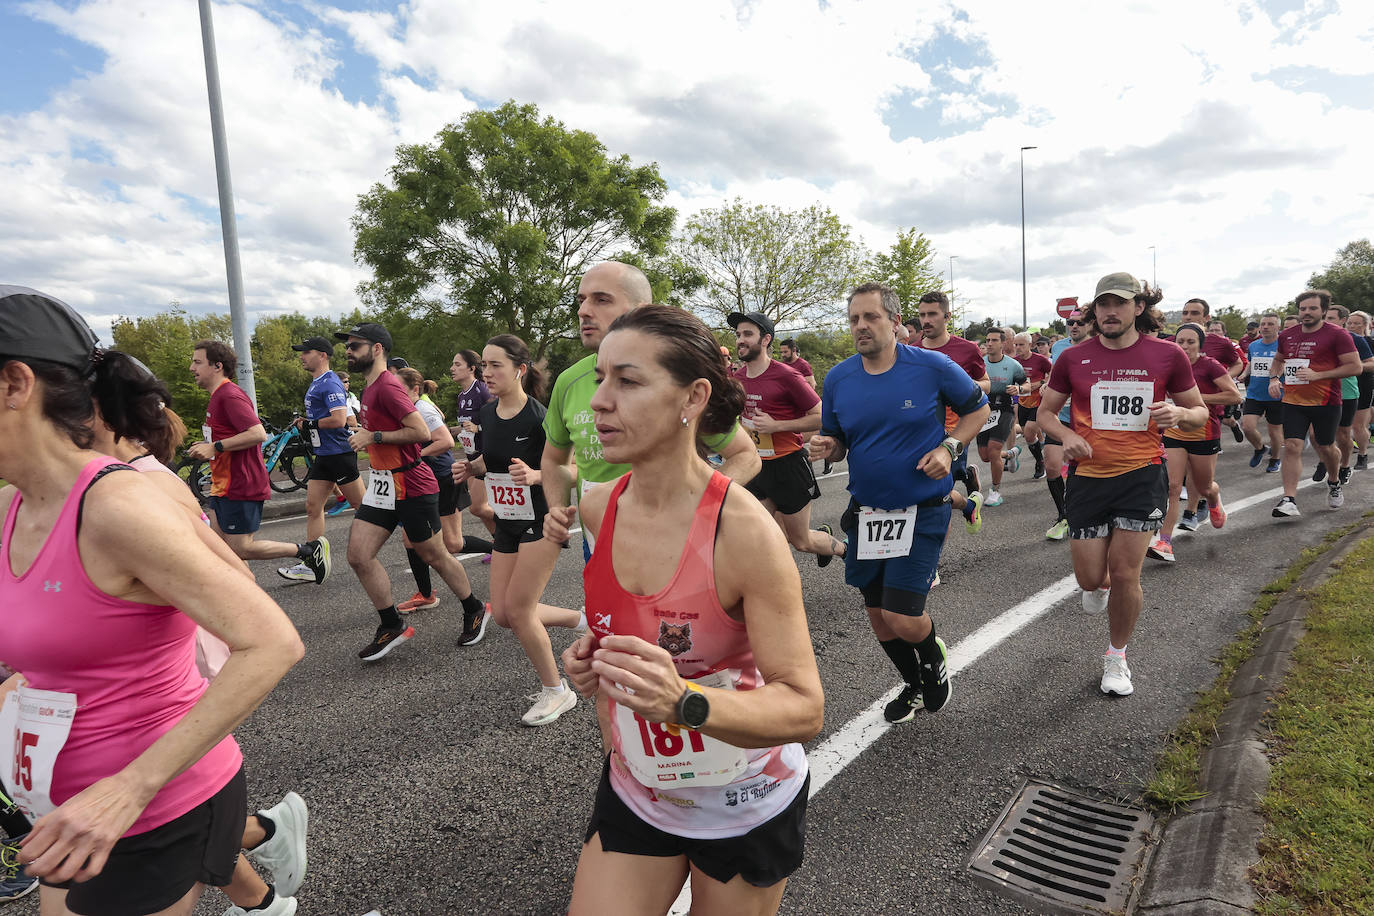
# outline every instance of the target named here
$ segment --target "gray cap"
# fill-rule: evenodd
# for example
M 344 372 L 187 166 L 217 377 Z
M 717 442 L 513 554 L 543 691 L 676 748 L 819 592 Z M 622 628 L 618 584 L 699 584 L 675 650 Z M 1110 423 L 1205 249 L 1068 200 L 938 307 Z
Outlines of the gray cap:
M 1129 273 L 1117 272 L 1105 276 L 1099 280 L 1093 299 L 1094 303 L 1104 295 L 1112 294 L 1128 300 L 1132 300 L 1143 291 L 1140 282 Z
M 65 302 L 31 288 L 0 284 L 0 355 L 44 360 L 64 365 L 83 373 L 89 373 L 93 367 L 93 357 L 97 348 L 97 339 L 83 318 Z

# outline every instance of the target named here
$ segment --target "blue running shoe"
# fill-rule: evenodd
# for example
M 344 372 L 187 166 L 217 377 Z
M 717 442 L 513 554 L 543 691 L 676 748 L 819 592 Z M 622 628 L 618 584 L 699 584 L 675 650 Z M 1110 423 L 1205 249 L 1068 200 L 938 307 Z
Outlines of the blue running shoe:
M 335 517 L 341 514 L 351 506 L 345 499 L 340 501 L 336 501 L 334 505 L 324 511 L 327 517 Z
M 0 902 L 8 902 L 24 896 L 35 890 L 39 883 L 38 878 L 28 875 L 23 865 L 18 862 L 19 844 L 26 834 L 4 841 L 0 846 Z

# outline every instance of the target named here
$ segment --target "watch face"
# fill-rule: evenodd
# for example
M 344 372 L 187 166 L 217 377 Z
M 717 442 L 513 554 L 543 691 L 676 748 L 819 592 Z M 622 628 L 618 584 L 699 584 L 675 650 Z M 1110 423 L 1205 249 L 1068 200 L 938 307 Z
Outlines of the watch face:
M 698 728 L 705 724 L 709 711 L 709 701 L 700 693 L 692 692 L 682 700 L 682 724 L 692 728 Z

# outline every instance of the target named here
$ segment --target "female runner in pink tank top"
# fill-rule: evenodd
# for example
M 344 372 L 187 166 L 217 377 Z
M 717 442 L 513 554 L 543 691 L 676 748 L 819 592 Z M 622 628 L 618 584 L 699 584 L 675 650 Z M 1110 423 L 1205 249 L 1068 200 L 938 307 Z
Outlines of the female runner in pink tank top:
M 145 477 L 91 451 L 92 391 L 104 381 L 94 335 L 70 306 L 28 288 L 0 286 L 0 476 L 13 485 L 0 492 L 0 602 L 0 660 L 21 674 L 7 682 L 0 728 L 0 774 L 35 820 L 19 858 L 40 879 L 43 914 L 190 914 L 204 882 L 226 883 L 232 873 L 244 822 L 242 759 L 229 731 L 249 714 L 304 651 L 293 627 L 273 601 L 201 543 L 191 519 Z M 187 649 L 196 624 L 203 624 L 232 648 L 224 670 L 207 689 Z
M 616 485 L 592 489 L 580 503 L 582 525 L 597 538 L 585 575 L 586 609 L 592 633 L 573 644 L 562 656 L 569 679 L 610 720 L 612 745 L 579 862 L 570 911 L 573 916 L 667 912 L 685 880 L 690 879 L 694 911 L 776 913 L 789 875 L 801 864 L 809 770 L 800 744 L 819 733 L 824 699 L 810 641 L 796 567 L 780 530 L 757 500 L 714 470 L 697 455 L 697 436 L 722 432 L 735 423 L 744 400 L 739 384 L 725 375 L 716 343 L 700 320 L 680 309 L 645 305 L 617 319 L 598 350 L 598 390 L 591 403 L 606 460 L 633 467 Z M 571 523 L 574 509 L 551 509 L 561 523 Z

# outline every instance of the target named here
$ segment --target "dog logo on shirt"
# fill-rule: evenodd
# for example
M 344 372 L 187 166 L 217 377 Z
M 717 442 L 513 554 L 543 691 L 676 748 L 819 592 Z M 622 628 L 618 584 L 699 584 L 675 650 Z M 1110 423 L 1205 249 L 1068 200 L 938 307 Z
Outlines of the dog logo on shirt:
M 671 625 L 661 619 L 657 644 L 666 650 L 674 657 L 684 654 L 692 648 L 692 641 L 691 624 Z

